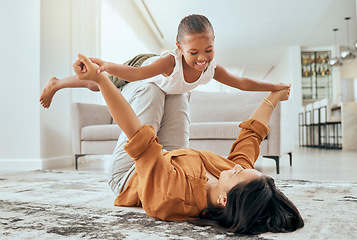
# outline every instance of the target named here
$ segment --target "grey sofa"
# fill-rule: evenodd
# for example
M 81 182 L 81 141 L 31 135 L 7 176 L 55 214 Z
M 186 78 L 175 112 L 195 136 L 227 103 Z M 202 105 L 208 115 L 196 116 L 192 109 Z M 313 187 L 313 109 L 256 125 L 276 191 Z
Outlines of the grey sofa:
M 246 120 L 268 93 L 258 92 L 209 92 L 191 91 L 190 96 L 190 135 L 189 146 L 194 149 L 207 150 L 211 151 L 223 156 L 228 156 L 232 144 L 235 140 L 240 130 L 238 126 L 240 122 Z M 115 148 L 118 137 L 121 131 L 119 127 L 114 123 L 106 106 L 81 103 L 72 103 L 72 110 L 73 151 L 75 156 L 76 170 L 78 167 L 78 158 L 85 155 L 98 155 L 111 154 Z M 270 131 L 267 137 L 261 144 L 261 155 L 265 157 L 274 159 L 276 162 L 276 170 L 279 174 L 279 163 L 280 157 L 284 154 L 290 154 L 290 165 L 292 165 L 292 160 L 293 140 L 287 135 L 280 134 L 283 126 L 285 131 L 289 131 L 289 126 L 286 122 L 289 117 L 288 112 L 283 116 L 280 103 L 276 108 L 269 125 Z

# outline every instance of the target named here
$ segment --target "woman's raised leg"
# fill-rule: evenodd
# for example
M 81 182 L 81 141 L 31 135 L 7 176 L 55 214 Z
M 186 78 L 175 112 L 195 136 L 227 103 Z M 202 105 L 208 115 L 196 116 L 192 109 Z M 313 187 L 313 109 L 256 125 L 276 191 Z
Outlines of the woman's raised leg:
M 160 128 L 157 134 L 160 142 L 165 150 L 170 151 L 177 149 L 189 147 L 189 113 L 188 92 L 183 94 L 178 94 L 166 95 L 165 100 L 165 104 L 163 116 Z
M 133 82 L 126 85 L 122 88 L 121 92 L 125 99 L 128 101 L 135 113 L 143 124 L 147 124 L 153 126 L 156 132 L 159 132 L 163 114 L 164 114 L 165 97 L 165 93 L 153 83 L 137 82 Z M 124 189 L 129 179 L 135 171 L 135 163 L 124 149 L 124 145 L 127 143 L 128 139 L 123 131 L 119 137 L 116 147 L 113 154 L 109 169 L 109 184 L 115 195 L 119 195 Z

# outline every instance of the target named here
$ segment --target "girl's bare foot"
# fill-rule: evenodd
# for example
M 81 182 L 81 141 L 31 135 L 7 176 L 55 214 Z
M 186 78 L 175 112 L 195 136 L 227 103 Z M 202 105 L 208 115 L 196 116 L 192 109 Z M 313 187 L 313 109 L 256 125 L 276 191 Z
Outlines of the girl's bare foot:
M 99 87 L 96 83 L 92 81 L 82 80 L 78 80 L 76 76 L 72 76 L 62 79 L 58 79 L 55 77 L 50 78 L 50 79 L 44 89 L 40 97 L 40 101 L 41 105 L 45 108 L 49 108 L 53 97 L 58 90 L 65 88 L 87 88 L 93 91 L 100 91 Z
M 39 100 L 41 104 L 44 108 L 49 108 L 52 101 L 52 99 L 54 95 L 59 89 L 57 86 L 59 84 L 57 84 L 59 80 L 55 77 L 51 77 L 43 90 Z

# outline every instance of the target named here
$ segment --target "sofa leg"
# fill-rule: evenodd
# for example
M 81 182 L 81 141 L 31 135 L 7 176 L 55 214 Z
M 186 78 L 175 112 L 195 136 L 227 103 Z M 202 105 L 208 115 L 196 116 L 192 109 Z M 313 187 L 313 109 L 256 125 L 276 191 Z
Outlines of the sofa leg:
M 75 154 L 75 166 L 77 171 L 78 169 L 78 158 L 86 155 L 84 154 Z
M 269 158 L 275 160 L 276 164 L 276 171 L 278 175 L 280 172 L 279 165 L 280 167 L 279 161 L 280 157 L 278 156 L 264 156 L 262 157 Z
M 292 152 L 287 153 L 289 154 L 290 164 L 291 167 L 292 165 Z

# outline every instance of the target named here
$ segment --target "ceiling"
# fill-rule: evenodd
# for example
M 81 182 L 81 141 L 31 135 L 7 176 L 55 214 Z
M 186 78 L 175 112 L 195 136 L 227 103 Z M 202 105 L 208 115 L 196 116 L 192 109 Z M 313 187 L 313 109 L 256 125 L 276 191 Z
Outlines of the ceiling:
M 356 0 L 219 0 L 146 0 L 144 1 L 165 38 L 165 48 L 174 48 L 178 24 L 183 17 L 193 13 L 202 14 L 209 18 L 214 28 L 216 37 L 215 44 L 217 63 L 225 67 L 245 69 L 242 75 L 262 80 L 272 67 L 277 64 L 290 46 L 299 46 L 309 48 L 335 48 L 335 34 L 331 29 L 338 28 L 336 45 L 347 45 L 347 24 L 344 17 L 352 17 L 348 23 L 349 29 L 349 41 L 351 46 L 357 38 L 356 9 Z

